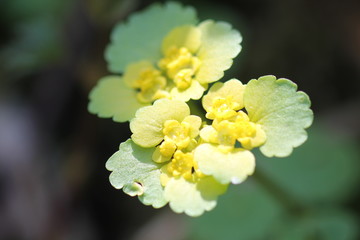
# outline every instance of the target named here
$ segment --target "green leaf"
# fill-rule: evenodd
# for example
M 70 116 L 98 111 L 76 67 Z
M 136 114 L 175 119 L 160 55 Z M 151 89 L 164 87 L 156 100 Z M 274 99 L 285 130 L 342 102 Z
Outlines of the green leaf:
M 270 192 L 261 185 L 251 179 L 238 186 L 231 186 L 228 190 L 227 194 L 220 198 L 218 205 L 214 210 L 205 215 L 195 219 L 189 219 L 190 233 L 190 239 L 203 240 L 215 240 L 219 239 L 226 240 L 251 240 L 256 239 L 263 240 L 267 239 L 288 240 L 320 239 L 329 240 L 351 240 L 358 239 L 359 232 L 358 227 L 359 222 L 352 214 L 338 207 L 328 206 L 326 208 L 318 206 L 314 210 L 308 209 L 305 214 L 293 214 L 285 209 Z
M 195 219 L 189 219 L 191 239 L 202 240 L 235 240 L 272 239 L 269 235 L 273 228 L 277 226 L 280 218 L 283 214 L 283 210 L 280 204 L 258 185 L 250 179 L 240 185 L 231 185 L 226 194 L 219 199 L 217 207 L 213 210 L 205 215 Z
M 196 24 L 197 19 L 195 10 L 191 7 L 186 7 L 182 6 L 178 3 L 173 2 L 169 2 L 162 5 L 158 4 L 154 4 L 145 10 L 141 12 L 132 15 L 127 22 L 117 25 L 111 35 L 111 42 L 106 51 L 105 56 L 108 63 L 109 71 L 116 73 L 122 73 L 124 70 L 127 64 L 142 60 L 148 60 L 155 63 L 161 58 L 161 47 L 163 38 L 175 27 L 187 24 Z
M 323 210 L 314 212 L 296 220 L 290 221 L 286 225 L 282 230 L 281 234 L 275 239 L 282 240 L 296 240 L 313 239 L 336 240 L 353 240 L 358 239 L 359 233 L 358 226 L 359 223 L 352 214 L 348 213 L 345 211 L 338 209 L 331 209 L 327 210 Z
M 256 174 L 240 185 L 230 187 L 227 193 L 219 199 L 217 207 L 209 213 L 196 219 L 190 219 L 191 235 L 189 239 L 204 240 L 238 240 L 268 239 L 289 240 L 320 239 L 329 240 L 353 240 L 359 238 L 359 222 L 354 215 L 343 210 L 338 204 L 340 200 L 348 199 L 350 193 L 357 193 L 359 182 L 359 156 L 357 145 L 347 139 L 320 129 L 316 125 L 309 130 L 309 140 L 287 159 L 274 159 L 270 161 L 259 153 L 257 157 L 257 167 L 267 179 L 257 182 Z M 300 205 L 302 210 L 292 208 L 287 209 L 283 201 L 296 201 L 295 206 Z M 277 191 L 272 188 L 266 188 L 268 180 L 281 191 Z
M 258 168 L 277 185 L 303 204 L 308 205 L 315 203 L 321 205 L 326 202 L 336 203 L 341 202 L 347 199 L 357 190 L 360 173 L 360 167 L 358 147 L 351 140 L 325 130 L 324 128 L 320 128 L 321 122 L 309 129 L 309 139 L 303 146 L 295 151 L 292 155 L 285 159 L 274 159 L 270 161 L 260 154 L 256 154 Z
M 246 87 L 244 95 L 244 104 L 249 116 L 250 120 L 261 125 L 266 134 L 267 139 L 264 145 L 260 149 L 264 155 L 270 157 L 274 156 L 279 157 L 284 157 L 290 155 L 293 149 L 299 146 L 307 140 L 307 134 L 304 129 L 309 127 L 313 120 L 313 112 L 309 109 L 310 101 L 308 96 L 303 92 L 297 91 L 297 85 L 291 81 L 286 79 L 278 79 L 277 81 L 275 76 L 264 76 L 257 79 L 250 80 Z
M 181 213 L 184 212 L 188 215 L 194 217 L 202 215 L 205 211 L 209 211 L 213 209 L 216 205 L 217 197 L 222 194 L 227 190 L 227 185 L 220 184 L 211 177 L 206 177 L 198 179 L 196 182 L 186 180 L 181 177 L 179 178 L 171 178 L 165 187 L 165 197 L 169 204 L 172 210 L 177 213 Z
M 159 165 L 152 161 L 152 154 L 155 148 L 148 148 L 146 149 L 138 146 L 129 139 L 125 142 L 120 144 L 119 152 L 118 151 L 110 157 L 106 164 L 106 168 L 112 172 L 110 176 L 110 182 L 115 188 L 119 189 L 123 188 L 124 192 L 131 196 L 139 196 L 139 200 L 146 205 L 151 205 L 155 208 L 163 207 L 167 202 L 164 197 L 164 193 L 163 188 L 160 182 L 160 165 Z
M 206 20 L 199 24 L 199 28 L 201 31 L 201 45 L 197 55 L 201 63 L 194 79 L 198 81 L 202 84 L 210 83 L 218 80 L 224 76 L 224 71 L 230 68 L 233 62 L 233 59 L 240 53 L 241 49 L 240 43 L 242 40 L 240 33 L 236 30 L 234 30 L 230 24 L 223 22 L 215 22 L 211 20 Z
M 119 122 L 123 122 L 128 121 L 134 117 L 137 110 L 142 107 L 146 105 L 139 102 L 136 97 L 136 91 L 126 86 L 122 78 L 117 76 L 108 76 L 100 79 L 96 86 L 94 87 L 89 96 L 90 100 L 88 107 L 89 112 L 96 114 L 100 117 L 107 118 L 112 117 L 114 121 Z
M 238 184 L 242 182 L 250 175 L 254 172 L 255 168 L 255 160 L 254 156 L 250 151 L 242 149 L 235 149 L 229 152 L 225 153 L 219 150 L 217 146 L 212 144 L 204 143 L 206 144 L 202 144 L 195 149 L 194 155 L 194 159 L 198 164 L 199 168 L 204 174 L 213 176 L 216 180 L 224 184 L 231 183 Z

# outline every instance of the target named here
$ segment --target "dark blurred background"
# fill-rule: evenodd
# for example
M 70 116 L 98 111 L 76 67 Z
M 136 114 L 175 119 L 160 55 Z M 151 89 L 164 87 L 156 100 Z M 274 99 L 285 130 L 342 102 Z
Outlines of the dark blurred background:
M 167 207 L 155 210 L 113 188 L 108 181 L 109 172 L 104 167 L 106 161 L 130 135 L 127 123 L 116 123 L 109 119 L 101 119 L 87 112 L 88 94 L 99 78 L 109 74 L 103 55 L 111 30 L 117 22 L 124 20 L 132 13 L 145 8 L 155 1 L 147 0 L 0 0 L 0 239 L 91 239 L 242 239 L 246 240 L 259 239 L 358 239 L 360 204 L 359 180 L 360 100 L 360 2 L 356 0 L 269 0 L 180 1 L 196 8 L 200 20 L 211 19 L 229 21 L 243 36 L 242 50 L 231 70 L 227 71 L 224 80 L 235 77 L 244 82 L 268 74 L 291 79 L 310 96 L 315 116 L 308 143 L 295 150 L 293 157 L 282 160 L 257 158 L 259 172 L 243 184 L 233 187 L 219 201 L 218 206 L 214 211 L 196 219 L 172 213 Z

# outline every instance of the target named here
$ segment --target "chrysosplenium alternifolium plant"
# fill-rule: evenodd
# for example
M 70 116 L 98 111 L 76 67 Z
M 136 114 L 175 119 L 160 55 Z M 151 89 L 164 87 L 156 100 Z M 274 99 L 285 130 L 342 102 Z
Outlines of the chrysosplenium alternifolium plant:
M 231 67 L 233 58 L 237 56 L 241 49 L 241 37 L 238 31 L 233 29 L 228 23 L 209 20 L 198 22 L 193 8 L 171 2 L 164 5 L 155 4 L 143 11 L 133 15 L 127 22 L 117 25 L 111 36 L 111 42 L 106 51 L 106 56 L 112 76 L 104 77 L 90 93 L 89 111 L 101 117 L 112 117 L 114 121 L 121 122 L 130 121 L 131 139 L 120 144 L 120 149 L 106 162 L 106 168 L 111 171 L 110 181 L 113 186 L 132 196 L 138 196 L 142 203 L 159 208 L 169 203 L 172 210 L 178 213 L 184 212 L 191 216 L 198 216 L 215 207 L 218 196 L 226 192 L 228 185 L 241 183 L 255 171 L 255 158 L 251 150 L 257 146 L 265 156 L 284 157 L 290 155 L 294 147 L 301 145 L 308 138 L 305 129 L 311 125 L 313 117 L 308 96 L 304 93 L 297 90 L 296 84 L 286 79 L 278 79 L 270 75 L 251 80 L 246 85 L 235 79 L 213 84 L 204 96 L 209 84 L 222 79 L 225 70 Z M 187 102 L 191 99 L 197 100 L 201 99 L 208 123 L 204 122 L 200 116 L 191 115 Z

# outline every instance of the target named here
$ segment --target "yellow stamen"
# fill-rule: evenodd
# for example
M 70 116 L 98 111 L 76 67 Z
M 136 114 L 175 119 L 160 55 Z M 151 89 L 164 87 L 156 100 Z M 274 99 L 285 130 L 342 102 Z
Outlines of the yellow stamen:
M 200 60 L 190 52 L 187 48 L 184 47 L 178 48 L 174 46 L 167 49 L 165 56 L 158 62 L 158 66 L 164 71 L 165 71 L 167 75 L 170 79 L 174 81 L 175 85 L 181 90 L 187 89 L 191 85 L 193 77 L 200 65 Z
M 160 71 L 154 69 L 148 68 L 149 69 L 145 69 L 139 74 L 139 78 L 135 81 L 134 86 L 135 88 L 139 89 L 139 91 L 137 95 L 138 100 L 145 103 L 149 103 L 161 98 L 166 97 L 166 92 L 162 90 L 164 89 L 166 85 L 166 81 L 165 77 L 162 76 Z
M 244 111 L 240 111 L 230 120 L 222 120 L 214 119 L 213 126 L 216 131 L 216 134 L 210 134 L 210 142 L 216 143 L 220 145 L 220 149 L 225 152 L 231 151 L 235 147 L 236 140 L 240 142 L 244 148 L 249 149 L 262 145 L 266 141 L 266 136 L 260 125 L 250 121 L 248 116 Z
M 185 122 L 180 123 L 176 120 L 167 120 L 164 124 L 164 130 L 163 128 L 164 137 L 164 141 L 167 141 L 172 142 L 176 145 L 178 149 L 182 149 L 187 147 L 189 144 L 191 140 L 190 135 L 191 127 L 189 123 Z
M 233 101 L 232 97 L 230 96 L 226 96 L 228 97 L 218 97 L 213 100 L 213 104 L 212 105 L 208 110 L 206 117 L 210 119 L 217 119 L 215 118 L 222 119 L 228 119 L 233 117 L 237 115 L 236 109 L 238 111 L 240 106 L 237 102 Z
M 174 155 L 171 162 L 166 165 L 161 169 L 163 173 L 161 177 L 161 183 L 165 186 L 167 182 L 170 177 L 182 177 L 190 181 L 194 181 L 198 178 L 204 177 L 205 176 L 198 168 L 197 164 L 194 160 L 192 152 L 187 152 L 185 153 L 180 150 L 177 150 Z

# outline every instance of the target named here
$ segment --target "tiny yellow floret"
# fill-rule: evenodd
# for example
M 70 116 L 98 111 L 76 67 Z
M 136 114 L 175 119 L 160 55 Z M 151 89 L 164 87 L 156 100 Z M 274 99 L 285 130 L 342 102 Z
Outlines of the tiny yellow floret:
M 189 181 L 195 181 L 205 176 L 198 168 L 197 164 L 194 160 L 194 156 L 193 152 L 184 152 L 180 150 L 177 150 L 174 154 L 173 158 L 172 159 L 169 163 L 162 167 L 162 171 L 163 173 L 161 177 L 161 182 L 163 186 L 167 186 L 166 185 L 168 181 L 171 177 L 182 177 Z
M 235 145 L 237 137 L 237 124 L 233 122 L 227 121 L 229 120 L 224 120 L 217 124 L 215 129 L 217 130 L 217 143 L 227 148 L 222 149 L 230 151 Z
M 263 144 L 266 140 L 266 136 L 260 125 L 250 121 L 248 116 L 244 111 L 236 112 L 236 116 L 229 120 L 222 120 L 214 119 L 212 126 L 208 126 L 204 128 L 201 132 L 201 137 L 207 142 L 219 144 L 219 149 L 225 153 L 230 152 L 235 148 L 236 140 L 240 142 L 243 148 L 250 149 L 257 147 Z
M 192 169 L 194 165 L 193 158 L 193 154 L 191 153 L 183 153 L 183 152 L 179 150 L 177 151 L 176 151 L 172 160 L 167 166 L 167 170 L 172 176 L 177 177 L 181 175 L 182 176 L 187 179 L 189 179 L 190 178 L 192 173 Z
M 166 142 L 170 142 L 174 143 L 177 147 L 178 149 L 182 149 L 187 147 L 189 145 L 190 141 L 191 140 L 189 135 L 191 126 L 187 123 L 186 122 L 180 123 L 176 120 L 167 120 L 164 124 L 164 130 L 163 128 L 164 137 L 164 141 Z
M 235 101 L 234 101 L 232 96 L 227 96 L 225 97 L 218 97 L 214 98 L 212 105 L 208 110 L 206 116 L 207 118 L 212 119 L 217 119 L 215 118 L 222 119 L 228 119 L 234 117 L 237 113 L 236 111 L 240 109 L 241 108 L 240 104 Z
M 179 47 L 172 46 L 167 49 L 164 57 L 158 63 L 159 68 L 163 70 L 167 74 L 168 78 L 172 79 L 177 87 L 181 90 L 187 89 L 191 84 L 194 76 L 200 65 L 200 60 L 189 51 L 186 47 L 182 47 L 178 48 Z
M 189 115 L 180 122 L 174 119 L 170 119 L 165 121 L 162 128 L 163 139 L 159 146 L 157 146 L 154 152 L 152 157 L 153 161 L 159 163 L 163 163 L 169 161 L 173 156 L 176 150 L 182 150 L 186 152 L 190 152 L 196 147 L 197 143 L 196 137 L 199 135 L 199 129 L 201 125 L 201 118 L 193 115 Z
M 237 140 L 241 143 L 244 148 L 249 149 L 260 146 L 261 145 L 265 142 L 266 138 L 266 134 L 265 133 L 260 125 L 250 121 L 248 116 L 245 112 L 241 111 L 239 111 L 236 117 L 235 121 L 237 133 L 236 132 L 237 138 Z
M 153 69 L 146 69 L 140 73 L 140 77 L 136 82 L 137 87 L 140 91 L 137 95 L 138 100 L 141 102 L 147 103 L 152 102 L 157 99 L 163 98 L 167 95 L 160 89 L 163 89 L 166 85 L 166 79 L 162 76 L 161 75 L 160 71 Z
M 138 92 L 136 95 L 139 102 L 146 103 L 151 103 L 157 99 L 164 98 L 168 96 L 168 94 L 165 89 L 167 82 L 166 78 L 162 75 L 161 71 L 154 68 L 150 62 L 146 61 L 141 61 L 129 65 L 126 69 L 124 76 L 124 81 L 131 87 L 137 90 Z
M 167 157 L 171 158 L 175 151 L 177 146 L 176 145 L 173 141 L 163 141 L 159 148 L 161 155 L 165 156 L 163 157 Z

